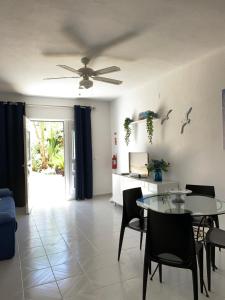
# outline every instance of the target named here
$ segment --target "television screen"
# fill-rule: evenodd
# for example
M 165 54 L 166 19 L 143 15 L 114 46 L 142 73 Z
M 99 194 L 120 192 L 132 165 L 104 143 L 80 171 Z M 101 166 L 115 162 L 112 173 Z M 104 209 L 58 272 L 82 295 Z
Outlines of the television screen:
M 129 172 L 131 173 L 138 174 L 142 176 L 147 176 L 148 174 L 147 168 L 146 168 L 145 164 L 149 163 L 148 162 L 148 153 L 144 152 L 129 152 Z

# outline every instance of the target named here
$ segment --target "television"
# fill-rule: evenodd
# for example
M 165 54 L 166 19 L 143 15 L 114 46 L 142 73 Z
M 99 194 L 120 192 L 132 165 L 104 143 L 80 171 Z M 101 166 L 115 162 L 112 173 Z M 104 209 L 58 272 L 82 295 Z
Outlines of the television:
M 148 154 L 147 152 L 129 152 L 129 173 L 139 175 L 141 178 L 142 176 L 144 177 L 148 176 L 148 172 L 146 167 L 145 164 L 148 164 L 149 161 Z

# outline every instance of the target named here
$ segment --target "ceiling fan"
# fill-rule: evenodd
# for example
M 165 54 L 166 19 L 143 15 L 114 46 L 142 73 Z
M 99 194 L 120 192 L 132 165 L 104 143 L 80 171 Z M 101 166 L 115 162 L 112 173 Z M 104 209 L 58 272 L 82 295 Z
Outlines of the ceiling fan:
M 99 81 L 116 85 L 121 85 L 122 81 L 104 77 L 98 75 L 102 75 L 118 71 L 120 71 L 120 68 L 116 66 L 113 66 L 97 70 L 96 71 L 91 68 L 87 66 L 90 61 L 90 59 L 86 56 L 81 59 L 81 61 L 84 65 L 85 66 L 78 69 L 75 69 L 66 65 L 56 65 L 58 66 L 69 71 L 74 73 L 78 75 L 78 76 L 65 77 L 45 78 L 43 79 L 46 80 L 62 79 L 75 78 L 81 78 L 81 80 L 79 84 L 79 88 L 82 89 L 88 89 L 92 87 L 93 86 L 93 82 L 91 79 L 98 81 Z
M 124 43 L 135 38 L 145 29 L 139 28 L 135 30 L 126 32 L 112 39 L 107 41 L 100 44 L 91 44 L 86 40 L 84 38 L 83 34 L 78 30 L 79 26 L 78 25 L 74 26 L 68 25 L 62 28 L 62 33 L 72 42 L 76 45 L 76 51 L 70 50 L 68 51 L 46 50 L 42 52 L 44 56 L 50 57 L 73 56 L 75 56 L 83 54 L 83 56 L 88 57 L 92 64 L 96 57 L 103 56 L 109 56 L 104 53 L 109 49 Z M 129 57 L 119 56 L 110 56 L 111 57 L 125 61 L 133 61 L 134 59 Z

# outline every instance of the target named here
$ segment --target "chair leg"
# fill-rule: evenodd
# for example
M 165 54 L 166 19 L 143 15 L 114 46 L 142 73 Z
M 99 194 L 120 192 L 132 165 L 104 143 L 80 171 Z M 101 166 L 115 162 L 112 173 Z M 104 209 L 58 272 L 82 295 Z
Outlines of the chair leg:
M 198 256 L 198 263 L 199 267 L 200 281 L 200 288 L 202 294 L 203 292 L 204 281 L 203 278 L 203 248 L 199 251 Z
M 162 264 L 158 263 L 151 277 L 150 276 L 150 280 L 153 280 L 154 276 L 158 269 L 159 269 L 159 279 L 161 284 L 162 282 Z
M 149 266 L 149 262 L 147 258 L 147 255 L 145 254 L 144 264 L 143 273 L 143 292 L 142 299 L 145 300 L 146 298 L 147 282 L 148 276 Z
M 216 228 L 219 228 L 219 217 L 217 216 L 216 215 L 214 220 Z M 221 248 L 219 248 L 220 253 L 221 252 Z
M 214 220 L 216 227 L 217 228 L 219 228 L 219 219 L 217 215 Z
M 125 229 L 125 228 L 124 224 L 121 224 L 121 228 L 119 242 L 118 257 L 118 262 L 120 260 L 120 256 L 122 247 L 123 240 Z
M 151 269 L 152 271 L 151 267 L 152 263 L 151 265 L 151 261 L 149 261 L 148 266 L 149 270 L 149 274 L 151 274 Z
M 209 243 L 207 243 L 206 246 L 206 254 L 207 270 L 207 276 L 208 286 L 208 290 L 211 291 L 211 247 Z
M 140 251 L 142 248 L 142 244 L 143 236 L 143 232 L 141 232 L 140 235 Z
M 211 244 L 211 258 L 213 271 L 215 271 L 217 268 L 215 264 L 215 246 L 212 246 Z
M 162 264 L 159 264 L 159 278 L 161 284 L 162 282 Z
M 151 277 L 150 278 L 151 282 L 153 279 L 155 274 L 159 267 L 159 265 L 158 263 Z
M 198 278 L 197 271 L 197 267 L 195 264 L 192 270 L 193 287 L 194 299 L 194 300 L 198 300 Z

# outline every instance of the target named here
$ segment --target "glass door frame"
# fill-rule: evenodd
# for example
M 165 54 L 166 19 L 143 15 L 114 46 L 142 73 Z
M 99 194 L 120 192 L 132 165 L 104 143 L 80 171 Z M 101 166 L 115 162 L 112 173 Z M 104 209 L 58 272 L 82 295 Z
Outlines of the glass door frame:
M 75 185 L 74 181 L 75 169 L 75 148 L 74 125 L 74 121 L 70 120 L 65 120 L 64 123 L 64 134 L 65 148 L 64 146 L 65 154 L 65 173 L 66 193 L 66 200 L 71 200 L 75 199 Z

